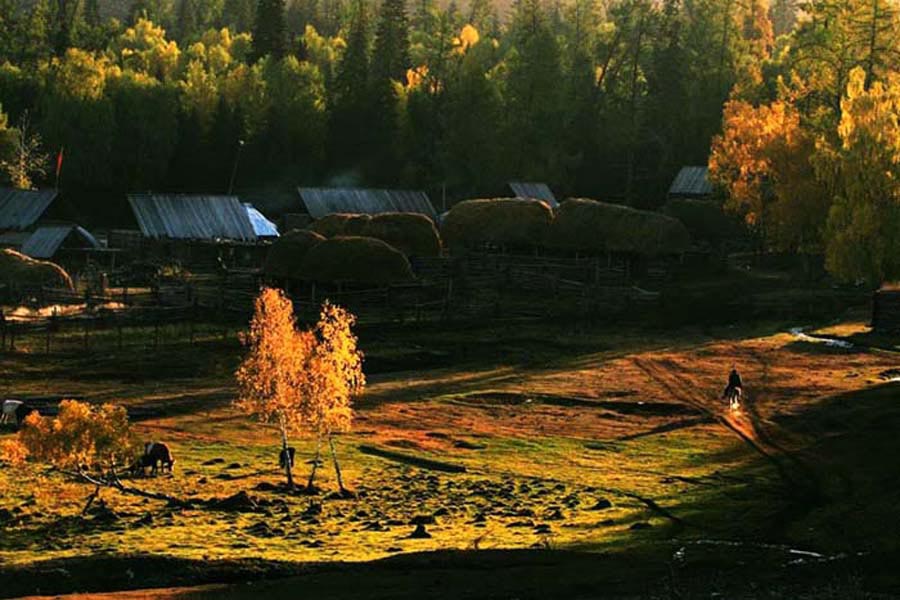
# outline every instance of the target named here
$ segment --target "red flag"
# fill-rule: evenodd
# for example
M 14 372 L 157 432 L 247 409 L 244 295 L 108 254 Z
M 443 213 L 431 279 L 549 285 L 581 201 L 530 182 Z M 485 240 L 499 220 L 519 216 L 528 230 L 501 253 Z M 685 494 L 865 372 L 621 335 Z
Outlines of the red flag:
M 63 164 L 64 156 L 64 147 L 61 147 L 58 154 L 56 163 L 56 176 L 57 180 L 59 179 L 61 172 Z

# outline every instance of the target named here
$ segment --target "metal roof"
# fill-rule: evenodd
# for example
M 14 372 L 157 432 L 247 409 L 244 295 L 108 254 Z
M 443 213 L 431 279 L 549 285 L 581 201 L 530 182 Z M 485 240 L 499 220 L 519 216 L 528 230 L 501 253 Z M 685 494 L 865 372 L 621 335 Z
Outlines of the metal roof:
M 511 182 L 508 184 L 517 198 L 542 200 L 546 202 L 553 208 L 558 207 L 558 202 L 548 185 L 544 183 L 530 182 Z
M 298 188 L 301 198 L 308 211 L 316 220 L 335 213 L 377 214 L 393 212 L 419 213 L 435 219 L 438 215 L 424 191 L 350 188 Z
M 86 247 L 98 249 L 102 246 L 91 233 L 79 226 L 73 225 L 52 225 L 38 228 L 22 245 L 21 252 L 33 258 L 45 259 L 52 258 L 67 240 L 73 235 L 77 237 L 81 247 Z
M 139 226 L 144 236 L 154 238 L 186 239 L 199 240 L 228 239 L 246 241 L 255 241 L 257 237 L 246 208 L 236 196 L 186 195 L 130 194 L 128 199 Z
M 57 196 L 57 190 L 23 190 L 5 187 L 0 187 L 0 229 L 11 229 L 22 230 L 28 228 L 40 218 Z
M 255 234 L 259 237 L 278 237 L 279 233 L 277 227 L 273 222 L 269 220 L 258 210 L 250 203 L 244 203 L 246 210 Z
M 688 166 L 682 168 L 676 177 L 669 190 L 669 196 L 677 196 L 698 197 L 712 195 L 713 189 L 708 179 L 708 168 L 701 166 Z

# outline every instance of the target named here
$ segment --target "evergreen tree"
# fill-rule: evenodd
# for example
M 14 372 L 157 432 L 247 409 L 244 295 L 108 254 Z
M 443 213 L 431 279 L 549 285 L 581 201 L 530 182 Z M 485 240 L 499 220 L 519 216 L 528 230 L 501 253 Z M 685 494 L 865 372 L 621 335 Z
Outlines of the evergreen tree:
M 256 59 L 269 55 L 277 59 L 283 58 L 287 50 L 287 33 L 285 17 L 285 0 L 258 0 L 253 33 L 253 49 Z
M 85 0 L 84 19 L 86 26 L 94 28 L 102 26 L 102 17 L 100 9 L 100 4 L 99 0 Z
M 20 24 L 19 19 L 18 0 L 0 0 L 0 62 L 13 59 L 16 48 L 19 42 L 18 37 Z
M 369 55 L 370 37 L 368 17 L 364 0 L 358 0 L 347 39 L 347 46 L 337 67 L 331 97 L 332 110 L 330 128 L 331 153 L 337 163 L 343 166 L 354 165 L 366 155 L 369 149 L 370 105 L 368 93 L 369 77 Z
M 384 86 L 391 80 L 406 83 L 406 73 L 410 66 L 410 55 L 409 26 L 405 8 L 405 0 L 384 0 L 381 6 L 375 40 L 375 45 L 372 60 L 372 76 L 375 87 Z
M 249 32 L 253 26 L 255 18 L 255 4 L 254 0 L 225 0 L 223 9 L 222 22 L 223 26 L 228 27 L 232 33 L 236 33 Z
M 518 6 L 514 18 L 512 35 L 515 52 L 510 59 L 506 81 L 507 123 L 506 137 L 509 175 L 517 177 L 555 182 L 558 173 L 559 146 L 557 133 L 562 125 L 561 94 L 562 69 L 560 51 L 556 38 L 551 30 L 548 17 L 538 0 L 522 0 Z
M 34 4 L 24 27 L 20 49 L 21 62 L 33 62 L 48 57 L 50 50 L 50 8 L 48 0 L 37 0 Z

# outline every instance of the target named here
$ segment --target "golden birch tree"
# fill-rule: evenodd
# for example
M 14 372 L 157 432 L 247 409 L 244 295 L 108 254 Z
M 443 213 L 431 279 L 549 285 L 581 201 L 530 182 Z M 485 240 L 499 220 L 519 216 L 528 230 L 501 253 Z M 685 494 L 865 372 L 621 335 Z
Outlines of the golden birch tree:
M 280 290 L 264 288 L 255 301 L 255 312 L 248 332 L 241 337 L 250 350 L 236 373 L 240 396 L 236 403 L 239 409 L 257 417 L 262 422 L 276 424 L 280 433 L 283 456 L 287 457 L 289 450 L 289 436 L 301 432 L 306 424 L 308 365 L 315 346 L 315 338 L 311 332 L 297 332 L 292 303 Z M 294 489 L 291 460 L 286 459 L 284 465 L 288 488 Z
M 334 442 L 334 434 L 348 431 L 352 423 L 352 400 L 364 390 L 365 382 L 362 366 L 363 355 L 358 348 L 358 341 L 352 329 L 356 321 L 355 316 L 345 309 L 326 301 L 322 307 L 315 332 L 317 343 L 308 371 L 309 379 L 309 391 L 304 405 L 305 419 L 316 438 L 316 455 L 308 484 L 312 486 L 319 457 L 319 448 L 322 440 L 327 438 L 340 491 L 346 493 Z

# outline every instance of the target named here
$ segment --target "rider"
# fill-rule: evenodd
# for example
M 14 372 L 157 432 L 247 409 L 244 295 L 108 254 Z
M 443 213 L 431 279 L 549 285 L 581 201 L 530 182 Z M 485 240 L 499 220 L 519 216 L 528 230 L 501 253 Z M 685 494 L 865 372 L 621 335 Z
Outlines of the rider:
M 723 396 L 725 398 L 729 398 L 734 391 L 741 390 L 743 386 L 741 377 L 734 365 L 733 365 L 728 377 L 728 383 Z

